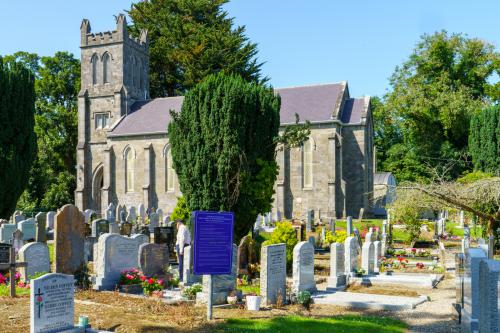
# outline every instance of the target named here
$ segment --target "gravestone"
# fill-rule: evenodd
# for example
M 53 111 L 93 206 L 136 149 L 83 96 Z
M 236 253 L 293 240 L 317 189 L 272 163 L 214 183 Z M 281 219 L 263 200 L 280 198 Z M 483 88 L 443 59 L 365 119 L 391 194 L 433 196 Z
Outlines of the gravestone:
M 345 248 L 344 246 L 345 252 L 345 271 L 347 275 L 350 275 L 357 270 L 358 266 L 358 241 L 355 236 L 351 236 L 346 238 L 345 243 Z
M 144 204 L 142 204 L 142 203 L 138 205 L 138 214 L 140 218 L 142 224 L 143 223 L 144 223 L 146 215 L 146 210 Z
M 356 228 L 355 227 L 353 233 L 355 238 L 357 239 L 358 243 L 358 247 L 361 248 L 363 243 L 362 244 L 362 239 L 358 229 Z
M 381 256 L 385 256 L 387 252 L 388 241 L 387 238 L 388 238 L 387 234 L 382 234 L 381 241 Z
M 362 220 L 364 216 L 364 208 L 362 208 L 364 207 L 360 208 L 358 219 L 358 222 L 362 222 Z
M 232 261 L 231 274 L 219 275 L 212 275 L 212 301 L 214 305 L 227 304 L 227 297 L 236 290 L 237 266 L 237 246 L 233 243 L 232 250 Z M 205 302 L 207 298 L 206 292 L 208 289 L 208 276 L 203 274 L 202 281 L 203 289 L 203 293 L 200 298 L 200 301 Z
M 55 218 L 56 212 L 50 211 L 49 211 L 46 216 L 46 220 L 47 228 L 52 230 L 53 228 L 54 230 Z
M 35 240 L 36 232 L 36 224 L 35 219 L 31 218 L 26 220 L 25 220 L 18 223 L 18 228 L 23 234 L 23 240 L 28 240 L 30 241 Z
M 365 242 L 373 242 L 374 240 L 374 236 L 373 229 L 374 228 L 370 227 L 368 232 L 365 235 Z
M 495 246 L 495 240 L 494 235 L 490 235 L 488 239 L 488 249 L 487 251 L 489 260 L 494 258 Z
M 113 223 L 109 223 L 109 233 L 120 234 L 120 227 L 119 223 L 115 223 L 117 222 Z
M 251 249 L 249 248 L 252 240 L 252 237 L 249 235 L 245 235 L 241 240 L 237 250 L 237 265 L 238 269 L 237 274 L 240 275 L 247 275 L 249 274 L 248 267 L 249 262 L 250 264 Z
M 138 243 L 139 245 L 149 243 L 149 236 L 148 236 L 144 234 L 132 234 L 130 238 L 134 239 L 139 242 Z
M 367 241 L 363 244 L 362 251 L 362 269 L 364 270 L 365 274 L 373 274 L 374 270 L 374 252 L 375 254 L 374 246 L 373 242 L 369 241 Z
M 120 221 L 118 222 L 123 223 L 127 222 L 126 220 L 128 213 L 127 215 L 126 207 L 124 206 L 118 205 L 116 209 L 116 218 Z
M 12 246 L 11 244 L 5 243 L 0 243 L 0 263 L 9 263 L 10 257 L 10 250 Z
M 312 292 L 316 291 L 316 285 L 314 277 L 314 247 L 309 242 L 300 242 L 294 247 L 293 252 L 293 291 L 296 293 L 306 290 Z
M 324 244 L 325 243 L 326 235 L 326 228 L 324 227 L 322 227 L 321 232 L 321 244 Z
M 114 290 L 119 279 L 121 271 L 136 268 L 138 268 L 138 252 L 140 244 L 137 239 L 130 238 L 115 234 L 104 234 L 99 238 L 97 248 L 97 258 L 94 258 L 94 269 L 96 273 L 96 279 L 93 287 L 97 290 Z
M 123 222 L 125 223 L 120 223 L 120 235 L 126 236 L 128 237 L 131 235 L 132 231 L 132 224 L 128 222 Z
M 86 209 L 84 212 L 84 222 L 87 224 L 89 224 L 91 220 L 92 214 L 94 213 L 93 210 L 89 209 Z
M 202 276 L 193 274 L 194 253 L 193 252 L 194 250 L 192 246 L 188 246 L 184 248 L 183 265 L 183 281 L 184 286 L 187 286 L 201 281 Z
M 473 332 L 478 330 L 478 323 L 480 307 L 480 300 L 479 295 L 480 291 L 479 276 L 479 263 L 483 260 L 487 259 L 487 254 L 481 248 L 471 248 L 466 252 L 464 266 L 465 264 L 464 285 L 464 306 L 462 314 L 462 330 L 465 332 Z
M 162 209 L 160 208 L 159 207 L 156 211 L 157 216 L 158 214 L 158 219 L 160 222 L 163 221 L 164 215 L 164 213 Z
M 353 234 L 354 230 L 353 231 L 353 226 L 352 217 L 350 216 L 348 216 L 346 220 L 346 228 L 347 236 L 349 236 Z
M 387 232 L 387 220 L 383 220 L 382 229 L 382 234 L 386 234 Z
M 334 218 L 330 218 L 329 221 L 329 229 L 334 235 L 336 232 L 336 223 Z
M 312 227 L 314 216 L 314 211 L 312 210 L 307 210 L 306 217 L 306 232 L 310 232 L 312 231 Z
M 15 250 L 16 253 L 18 253 L 20 249 L 24 246 L 24 240 L 23 232 L 18 229 L 14 231 L 14 232 L 12 235 L 13 239 L 12 240 L 12 246 Z
M 139 268 L 143 273 L 145 275 L 149 277 L 154 276 L 160 276 L 166 274 L 164 273 L 165 267 L 169 267 L 169 252 L 167 246 L 164 244 L 140 244 L 138 251 L 139 259 L 138 257 Z
M 308 240 L 309 243 L 314 247 L 315 247 L 316 243 L 315 237 L 314 236 L 310 236 Z
M 375 273 L 379 273 L 380 271 L 380 260 L 382 256 L 381 251 L 382 253 L 382 246 L 381 241 L 380 241 L 376 240 L 378 241 L 373 242 L 374 248 L 374 271 Z
M 17 226 L 19 222 L 26 220 L 25 214 L 24 216 L 22 213 L 18 213 L 16 214 L 15 212 L 14 216 L 13 223 Z
M 35 217 L 36 224 L 35 231 L 35 241 L 37 242 L 41 242 L 45 243 L 47 240 L 47 235 L 46 231 L 47 227 L 47 214 L 42 212 L 39 212 Z
M 58 273 L 73 274 L 82 268 L 84 261 L 85 216 L 73 205 L 69 204 L 64 206 L 57 212 L 56 217 L 54 233 L 54 243 L 55 271 Z
M 330 275 L 328 279 L 328 288 L 338 288 L 346 285 L 345 265 L 345 261 L 344 244 L 340 243 L 332 243 L 330 246 Z
M 105 219 L 111 223 L 115 223 L 116 221 L 116 208 L 113 203 L 109 203 L 108 207 L 105 212 Z
M 10 243 L 11 245 L 13 238 L 13 234 L 17 229 L 16 225 L 14 224 L 4 224 L 0 226 L 0 242 L 5 243 Z
M 74 328 L 74 277 L 70 275 L 51 273 L 38 278 L 31 281 L 30 300 L 30 324 L 32 333 L 61 332 L 65 332 Z
M 92 228 L 91 237 L 97 238 L 98 239 L 100 235 L 110 232 L 109 223 L 107 220 L 103 219 L 100 219 L 92 221 Z
M 495 260 L 482 260 L 479 265 L 479 284 L 481 287 L 479 290 L 479 297 L 481 301 L 479 305 L 480 309 L 479 314 L 479 332 L 483 333 L 496 333 L 500 332 L 499 299 L 499 291 L 498 293 L 500 274 L 500 262 Z
M 151 213 L 149 219 L 149 231 L 150 233 L 154 233 L 154 229 L 157 227 L 159 227 L 159 215 L 156 213 Z
M 30 276 L 34 276 L 35 273 L 46 273 L 50 272 L 50 259 L 48 246 L 45 243 L 37 242 L 25 244 L 19 251 L 19 261 L 27 263 L 27 267 L 21 267 L 20 269 L 21 279 L 26 282 Z
M 128 209 L 127 222 L 134 224 L 136 224 L 137 220 L 137 215 L 136 208 L 133 206 L 132 206 Z
M 462 227 L 464 227 L 464 223 L 465 219 L 464 211 L 462 210 L 461 209 L 459 216 L 459 220 L 461 228 Z
M 286 244 L 278 244 L 273 245 L 263 246 L 261 252 L 261 269 L 260 284 L 262 301 L 264 305 L 271 304 L 275 304 L 279 296 L 285 303 L 286 295 Z
M 95 246 L 97 243 L 97 238 L 95 237 L 89 236 L 91 237 L 85 237 L 84 242 L 84 254 L 85 262 L 94 261 Z

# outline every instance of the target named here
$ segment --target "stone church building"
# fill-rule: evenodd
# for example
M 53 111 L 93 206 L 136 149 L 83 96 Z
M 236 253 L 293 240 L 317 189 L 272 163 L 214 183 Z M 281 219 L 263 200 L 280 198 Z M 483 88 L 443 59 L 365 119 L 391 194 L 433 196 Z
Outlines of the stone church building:
M 141 203 L 150 208 L 160 208 L 167 213 L 172 211 L 181 192 L 172 163 L 167 128 L 170 117 L 169 110 L 180 111 L 184 97 L 173 97 L 149 99 L 149 81 L 148 34 L 144 30 L 137 39 L 128 35 L 125 16 L 121 15 L 117 18 L 116 30 L 110 32 L 92 33 L 89 21 L 84 19 L 81 25 L 81 90 L 78 101 L 77 188 L 75 194 L 76 205 L 82 210 L 90 208 L 99 213 L 111 203 L 136 207 Z M 311 134 L 309 139 L 302 147 L 278 152 L 279 174 L 275 186 L 274 213 L 287 218 L 303 218 L 307 210 L 313 210 L 315 218 L 358 216 L 361 207 L 369 214 L 373 189 L 374 162 L 373 125 L 369 97 L 350 98 L 347 82 L 320 85 L 275 89 L 282 99 L 280 115 L 282 126 L 294 123 L 296 112 L 302 120 L 311 121 Z

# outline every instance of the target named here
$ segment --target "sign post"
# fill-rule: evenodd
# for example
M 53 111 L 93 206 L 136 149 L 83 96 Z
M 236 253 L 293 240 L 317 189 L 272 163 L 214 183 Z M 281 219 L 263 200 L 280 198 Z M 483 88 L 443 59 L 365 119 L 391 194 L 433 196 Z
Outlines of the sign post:
M 212 280 L 212 275 L 222 275 L 231 274 L 232 264 L 232 252 L 234 221 L 234 213 L 230 212 L 220 212 L 194 211 L 194 261 L 193 270 L 195 275 L 207 275 L 208 284 L 207 297 L 207 319 L 212 320 L 212 291 L 213 287 Z

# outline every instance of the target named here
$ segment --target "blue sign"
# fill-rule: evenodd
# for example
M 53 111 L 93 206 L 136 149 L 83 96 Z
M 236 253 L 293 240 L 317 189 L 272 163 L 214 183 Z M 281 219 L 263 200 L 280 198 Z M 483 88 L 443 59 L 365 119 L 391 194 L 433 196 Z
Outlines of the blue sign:
M 193 273 L 196 275 L 218 275 L 231 274 L 232 264 L 233 235 L 234 225 L 234 213 L 230 212 L 220 212 L 194 211 L 194 266 Z

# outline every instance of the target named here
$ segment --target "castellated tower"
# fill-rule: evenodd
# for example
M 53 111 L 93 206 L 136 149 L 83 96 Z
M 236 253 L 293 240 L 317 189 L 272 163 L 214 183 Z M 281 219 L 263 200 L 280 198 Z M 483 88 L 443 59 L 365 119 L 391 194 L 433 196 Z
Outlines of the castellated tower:
M 78 100 L 78 136 L 77 159 L 77 188 L 75 192 L 75 203 L 82 210 L 89 208 L 99 212 L 104 210 L 106 205 L 112 201 L 109 197 L 110 177 L 113 155 L 112 148 L 107 145 L 107 132 L 119 123 L 130 111 L 133 102 L 149 99 L 149 78 L 148 33 L 142 30 L 139 39 L 132 38 L 128 35 L 126 17 L 121 13 L 116 20 L 116 30 L 109 32 L 91 33 L 90 22 L 86 19 L 82 20 L 80 37 L 81 45 L 81 89 Z

